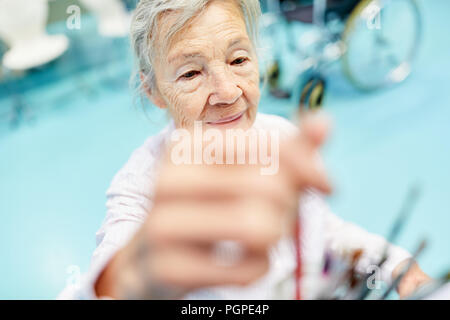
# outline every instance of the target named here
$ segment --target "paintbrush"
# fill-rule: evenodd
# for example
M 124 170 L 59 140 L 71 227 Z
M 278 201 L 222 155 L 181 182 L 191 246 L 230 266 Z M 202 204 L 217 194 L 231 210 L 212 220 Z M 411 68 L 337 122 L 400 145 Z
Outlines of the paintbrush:
M 351 300 L 352 298 L 352 294 L 356 286 L 358 285 L 359 281 L 357 274 L 358 274 L 356 270 L 357 264 L 362 256 L 364 251 L 362 249 L 358 249 L 353 252 L 351 259 L 351 263 L 350 267 L 343 278 L 343 282 L 341 285 L 348 291 L 343 295 L 342 299 L 345 300 Z
M 421 191 L 419 185 L 414 185 L 416 186 L 411 187 L 406 197 L 396 220 L 389 233 L 387 237 L 387 242 L 385 247 L 383 256 L 382 260 L 387 260 L 390 243 L 394 243 L 401 232 L 410 216 L 413 211 L 413 209 L 421 195 Z
M 395 242 L 398 236 L 401 232 L 404 227 L 414 208 L 421 194 L 421 191 L 419 185 L 414 185 L 409 191 L 406 197 L 399 213 L 388 235 L 385 247 L 381 258 L 377 265 L 378 268 L 381 268 L 388 258 L 389 248 L 391 243 Z M 362 286 L 361 284 L 362 289 L 360 293 L 357 297 L 358 300 L 362 300 L 366 298 L 369 293 L 371 289 L 366 285 L 368 279 L 374 275 L 375 269 L 373 272 L 368 274 L 361 279 Z
M 348 263 L 340 258 L 334 257 L 331 253 L 327 253 L 325 257 L 325 265 L 324 263 L 322 274 L 326 282 L 316 298 L 318 300 L 328 300 L 333 298 L 332 294 L 337 288 L 340 282 L 342 276 L 348 268 Z

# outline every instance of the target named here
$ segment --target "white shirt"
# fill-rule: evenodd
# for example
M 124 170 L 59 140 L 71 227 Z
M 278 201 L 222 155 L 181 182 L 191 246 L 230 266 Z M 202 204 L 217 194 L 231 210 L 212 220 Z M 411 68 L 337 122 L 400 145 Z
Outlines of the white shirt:
M 93 254 L 90 267 L 79 284 L 66 287 L 59 295 L 58 299 L 97 299 L 93 287 L 97 278 L 110 259 L 118 249 L 124 246 L 145 221 L 146 217 L 151 211 L 154 186 L 156 178 L 156 164 L 164 145 L 168 140 L 174 127 L 173 122 L 158 134 L 147 139 L 141 147 L 134 151 L 127 163 L 115 176 L 107 192 L 107 214 L 96 236 L 97 247 Z M 335 254 L 341 254 L 356 249 L 364 249 L 364 254 L 357 267 L 358 272 L 366 273 L 368 265 L 381 259 L 386 243 L 385 238 L 370 233 L 351 223 L 345 222 L 333 214 L 319 195 L 312 192 L 308 192 L 300 198 L 299 212 L 301 212 L 302 230 L 302 261 L 313 261 L 323 254 L 322 242 Z M 292 276 L 296 266 L 294 241 L 283 237 L 270 251 L 270 267 L 267 274 L 251 285 L 244 287 L 227 286 L 210 288 L 195 291 L 185 297 L 187 299 L 274 299 L 278 297 L 276 291 L 280 283 Z M 281 138 L 296 133 L 297 128 L 287 120 L 277 116 L 258 113 L 254 125 L 255 129 L 279 130 Z M 381 280 L 390 283 L 393 269 L 403 260 L 411 257 L 410 253 L 399 247 L 390 245 L 389 257 L 381 271 Z

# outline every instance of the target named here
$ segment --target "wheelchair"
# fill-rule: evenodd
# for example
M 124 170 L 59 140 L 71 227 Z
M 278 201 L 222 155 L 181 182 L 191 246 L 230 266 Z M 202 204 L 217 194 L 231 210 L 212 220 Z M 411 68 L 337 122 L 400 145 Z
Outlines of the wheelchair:
M 358 89 L 365 91 L 378 90 L 404 81 L 411 73 L 412 65 L 420 44 L 422 27 L 420 10 L 415 0 L 267 0 L 263 6 L 265 10 L 262 21 L 262 29 L 266 36 L 270 38 L 275 51 L 280 50 L 275 43 L 279 35 L 274 27 L 281 24 L 289 39 L 289 48 L 295 55 L 296 65 L 289 68 L 288 72 L 296 72 L 296 83 L 288 90 L 280 88 L 280 76 L 284 71 L 280 67 L 281 52 L 274 54 L 266 65 L 264 70 L 271 94 L 279 98 L 294 98 L 300 109 L 308 108 L 313 109 L 321 107 L 323 103 L 327 80 L 327 70 L 336 62 L 340 61 L 346 78 Z M 299 36 L 292 32 L 292 26 L 294 22 L 311 25 L 310 30 Z

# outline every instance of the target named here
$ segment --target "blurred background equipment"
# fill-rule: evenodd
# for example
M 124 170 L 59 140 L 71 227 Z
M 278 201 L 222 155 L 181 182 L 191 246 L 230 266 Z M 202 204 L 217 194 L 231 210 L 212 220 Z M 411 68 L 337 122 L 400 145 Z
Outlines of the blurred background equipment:
M 280 70 L 281 51 L 277 50 L 266 66 L 266 70 L 272 95 L 283 98 L 293 96 L 302 108 L 316 108 L 322 105 L 326 84 L 327 72 L 331 65 L 340 60 L 344 67 L 344 72 L 353 85 L 362 90 L 374 90 L 401 82 L 410 74 L 412 62 L 420 44 L 421 32 L 421 16 L 416 0 L 267 0 L 267 11 L 263 18 L 263 24 L 271 41 L 275 42 L 279 32 L 289 33 L 288 47 L 294 54 L 296 61 L 289 69 Z M 279 78 L 283 72 L 294 72 L 297 79 L 293 86 L 284 91 L 279 87 Z M 293 31 L 293 22 L 304 24 L 313 24 L 313 28 L 299 34 Z M 274 32 L 275 25 L 282 25 Z
M 119 0 L 79 0 L 83 5 L 97 16 L 99 26 L 98 29 L 100 35 L 107 37 L 122 37 L 127 35 L 129 31 L 131 17 L 127 12 L 125 4 Z
M 24 121 L 31 121 L 49 109 L 49 105 L 35 100 L 31 101 L 27 100 L 27 94 L 41 87 L 46 87 L 60 81 L 71 79 L 72 85 L 64 91 L 54 95 L 54 100 L 63 105 L 69 96 L 84 92 L 92 98 L 96 93 L 99 84 L 89 82 L 98 80 L 113 88 L 127 86 L 130 68 L 124 70 L 123 77 L 117 77 L 116 73 L 109 75 L 111 64 L 118 63 L 126 56 L 129 50 L 128 37 L 130 16 L 124 4 L 118 0 L 93 0 L 76 2 L 57 0 L 52 1 L 42 0 L 1 0 L 0 5 L 0 40 L 7 49 L 3 57 L 3 65 L 0 75 L 0 97 L 10 101 L 12 107 L 8 110 L 0 110 L 0 124 L 17 127 Z M 88 70 L 96 70 L 100 78 L 87 80 L 83 73 Z M 54 21 L 47 27 L 47 20 Z M 72 25 L 69 21 L 80 21 Z M 87 9 L 81 5 L 86 5 Z
M 66 36 L 62 34 L 56 35 L 48 35 L 46 29 L 48 10 L 47 0 L 2 0 L 0 3 L 0 38 L 5 44 L 9 46 L 9 50 L 4 55 L 2 61 L 5 68 L 16 71 L 22 71 L 41 66 L 61 56 L 68 49 L 68 40 Z

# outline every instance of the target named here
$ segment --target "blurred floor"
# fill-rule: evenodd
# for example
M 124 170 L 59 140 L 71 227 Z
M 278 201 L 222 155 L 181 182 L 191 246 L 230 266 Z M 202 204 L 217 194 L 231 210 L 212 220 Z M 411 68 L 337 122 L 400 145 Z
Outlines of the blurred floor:
M 95 234 L 105 214 L 105 192 L 113 176 L 125 162 L 133 150 L 164 125 L 165 115 L 152 108 L 147 119 L 133 98 L 125 82 L 131 63 L 129 58 L 89 71 L 84 71 L 75 77 L 57 82 L 27 94 L 25 100 L 36 109 L 30 118 L 13 130 L 0 129 L 0 299 L 23 299 L 54 298 L 65 285 L 74 269 L 67 270 L 71 266 L 78 266 L 82 272 L 87 270 L 91 253 L 95 246 Z M 447 247 L 450 243 L 450 190 L 446 182 L 450 180 L 450 89 L 450 42 L 446 41 L 450 27 L 449 11 L 450 4 L 447 0 L 421 1 L 421 5 L 424 17 L 424 41 L 412 76 L 404 83 L 392 89 L 369 94 L 362 94 L 349 85 L 337 68 L 330 75 L 326 109 L 335 119 L 335 131 L 323 154 L 336 188 L 336 193 L 330 200 L 331 207 L 338 215 L 371 231 L 385 235 L 410 185 L 419 180 L 424 194 L 398 243 L 412 251 L 421 236 L 427 236 L 431 244 L 420 260 L 424 270 L 435 276 L 450 265 L 450 252 Z M 260 111 L 287 116 L 291 114 L 293 106 L 263 94 Z M 11 105 L 10 99 L 0 99 L 0 113 Z M 118 84 L 104 79 L 124 80 Z

